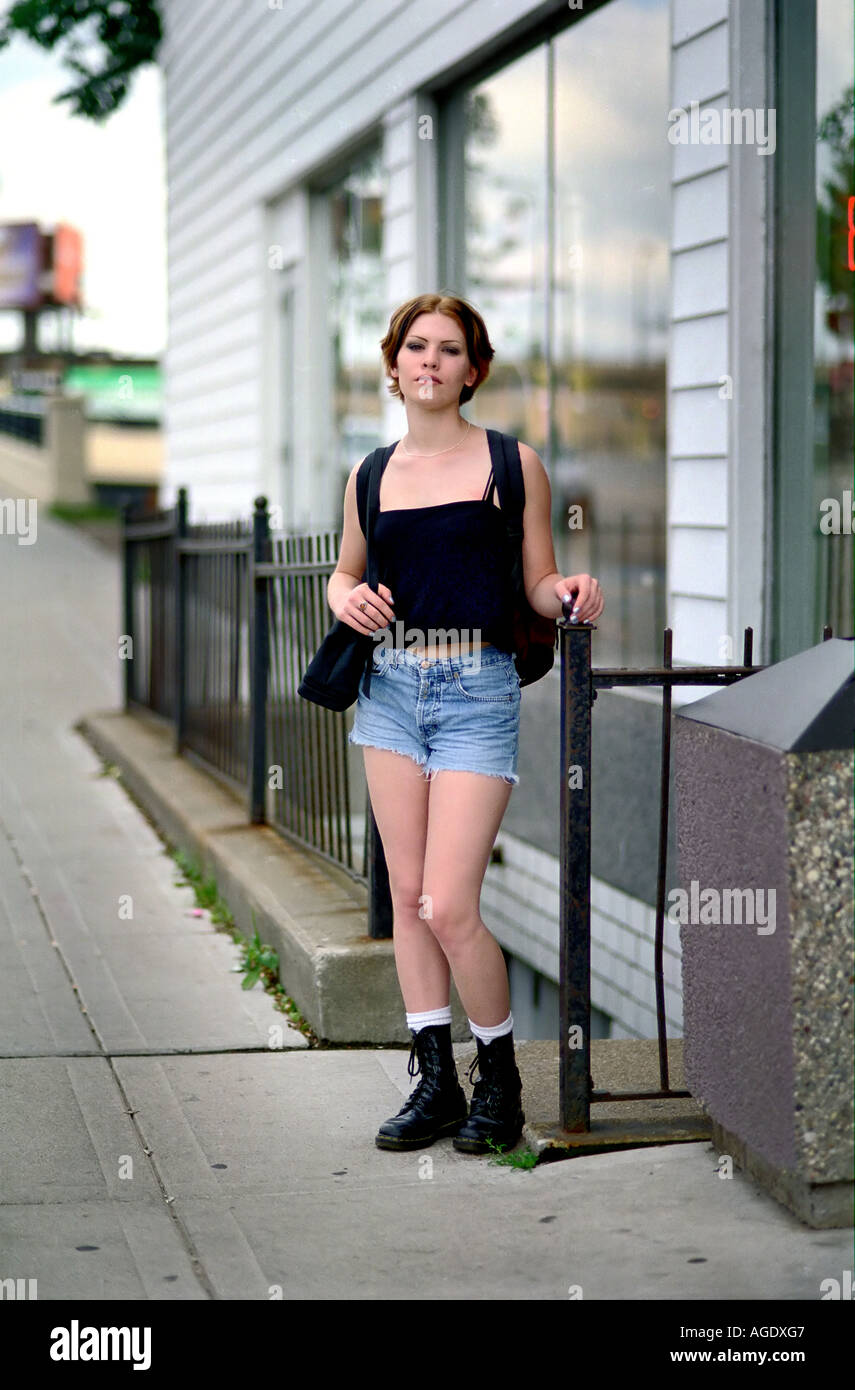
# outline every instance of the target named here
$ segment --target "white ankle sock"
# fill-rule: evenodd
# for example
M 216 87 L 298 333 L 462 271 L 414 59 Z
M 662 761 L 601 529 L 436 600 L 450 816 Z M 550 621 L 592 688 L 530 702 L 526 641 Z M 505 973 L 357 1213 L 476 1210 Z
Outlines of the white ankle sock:
M 497 1038 L 505 1035 L 513 1030 L 513 1016 L 511 1012 L 503 1023 L 493 1026 L 476 1025 L 470 1018 L 468 1021 L 472 1035 L 486 1044 L 488 1044 Z
M 406 1013 L 406 1022 L 408 1029 L 414 1032 L 418 1032 L 424 1027 L 451 1024 L 452 1018 L 450 1004 L 444 1007 L 424 1012 Z

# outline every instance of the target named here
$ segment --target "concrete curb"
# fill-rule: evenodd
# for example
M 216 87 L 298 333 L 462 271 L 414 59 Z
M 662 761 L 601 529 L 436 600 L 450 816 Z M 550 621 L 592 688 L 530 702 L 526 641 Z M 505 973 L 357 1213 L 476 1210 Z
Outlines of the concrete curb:
M 250 937 L 257 926 L 261 939 L 278 951 L 282 984 L 322 1042 L 379 1045 L 410 1042 L 391 940 L 377 940 L 367 936 L 367 892 L 363 884 L 267 827 L 250 824 L 245 803 L 220 781 L 187 758 L 174 755 L 172 727 L 152 714 L 109 711 L 84 716 L 76 727 L 102 758 L 119 768 L 124 786 L 165 839 L 200 862 L 204 873 L 213 875 L 240 931 Z M 469 1039 L 467 1018 L 452 985 L 453 1037 L 457 1042 Z

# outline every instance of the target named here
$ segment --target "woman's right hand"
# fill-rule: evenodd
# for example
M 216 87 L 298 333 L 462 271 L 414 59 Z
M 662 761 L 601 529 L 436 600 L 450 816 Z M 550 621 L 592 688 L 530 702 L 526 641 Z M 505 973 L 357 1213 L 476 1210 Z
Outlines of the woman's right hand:
M 391 606 L 393 602 L 391 592 L 387 586 L 381 583 L 376 593 L 367 583 L 361 583 L 348 592 L 340 609 L 335 616 L 341 621 L 363 634 L 370 634 L 394 621 L 396 616 Z M 359 606 L 364 603 L 365 609 Z

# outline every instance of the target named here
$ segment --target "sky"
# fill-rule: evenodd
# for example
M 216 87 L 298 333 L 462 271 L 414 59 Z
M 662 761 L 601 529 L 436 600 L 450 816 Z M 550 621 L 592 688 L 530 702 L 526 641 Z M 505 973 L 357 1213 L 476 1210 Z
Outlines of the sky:
M 164 350 L 166 338 L 166 187 L 162 73 L 155 63 L 138 70 L 122 107 L 102 125 L 71 114 L 70 103 L 52 101 L 74 78 L 61 63 L 58 49 L 49 54 L 21 36 L 0 52 L 0 222 L 35 221 L 45 229 L 59 220 L 70 223 L 82 232 L 84 264 L 83 290 L 84 314 L 74 317 L 73 340 L 76 349 L 102 348 L 134 356 L 157 356 Z M 20 314 L 0 310 L 0 351 L 18 346 L 22 335 Z M 45 314 L 40 330 L 40 344 L 48 350 L 53 344 L 53 315 Z M 7 12 L 10 4 L 2 2 L 0 16 Z

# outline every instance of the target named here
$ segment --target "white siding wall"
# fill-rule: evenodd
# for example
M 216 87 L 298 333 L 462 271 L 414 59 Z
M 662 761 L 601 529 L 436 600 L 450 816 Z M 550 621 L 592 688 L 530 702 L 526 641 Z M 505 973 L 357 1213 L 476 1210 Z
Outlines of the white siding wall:
M 716 658 L 719 635 L 727 631 L 727 516 L 720 502 L 727 497 L 728 403 L 721 397 L 721 378 L 729 374 L 728 339 L 728 150 L 722 145 L 680 144 L 674 146 L 672 192 L 672 321 L 668 371 L 669 534 L 668 541 L 669 620 L 675 631 L 674 660 L 697 663 Z M 672 15 L 671 107 L 688 110 L 692 101 L 719 108 L 727 103 L 728 79 L 727 0 L 702 5 L 693 0 L 673 0 Z M 696 495 L 719 498 L 711 516 L 705 512 Z M 679 488 L 671 485 L 673 471 L 679 474 Z
M 655 911 L 647 904 L 594 877 L 591 886 L 591 1004 L 613 1019 L 611 1037 L 651 1038 L 657 1035 L 654 965 Z M 481 898 L 482 918 L 504 948 L 533 969 L 557 982 L 559 978 L 559 860 L 501 830 L 497 842 L 505 862 L 488 866 Z M 667 1036 L 682 1037 L 682 990 L 679 927 L 669 922 L 666 911 L 663 932 L 663 963 Z
M 384 125 L 384 166 L 388 189 L 384 230 L 384 260 L 387 316 L 409 295 L 438 289 L 438 178 L 437 163 L 438 121 L 435 103 L 424 94 L 414 94 L 387 113 Z M 397 437 L 406 425 L 402 404 L 386 393 L 386 424 L 389 439 Z
M 768 436 L 764 379 L 768 360 L 766 301 L 766 202 L 771 158 L 749 145 L 691 143 L 674 145 L 672 192 L 672 319 L 668 371 L 668 564 L 669 622 L 673 628 L 675 663 L 742 662 L 743 627 L 755 627 L 754 661 L 763 661 L 763 593 L 766 528 L 765 460 Z M 762 0 L 672 0 L 671 108 L 688 110 L 693 100 L 704 111 L 766 107 L 766 7 Z M 674 691 L 675 701 L 700 699 L 705 690 Z
M 332 520 L 340 508 L 327 489 L 323 394 L 326 379 L 315 326 L 322 321 L 324 301 L 317 274 L 318 232 L 301 185 L 374 133 L 384 133 L 384 163 L 390 179 L 386 249 L 389 305 L 435 283 L 435 180 L 429 176 L 437 143 L 418 139 L 417 118 L 432 108 L 414 93 L 468 53 L 480 53 L 521 18 L 563 6 L 514 0 L 438 0 L 429 7 L 393 0 L 288 0 L 254 0 L 162 0 L 165 34 L 160 57 L 165 75 L 168 180 L 169 336 L 165 359 L 165 503 L 182 483 L 190 488 L 192 520 L 250 514 L 253 498 L 262 490 L 280 502 L 277 478 L 277 378 L 276 313 L 280 272 L 268 269 L 269 246 L 278 245 L 297 273 L 297 341 L 308 352 L 298 399 L 304 407 L 295 423 L 294 523 Z

